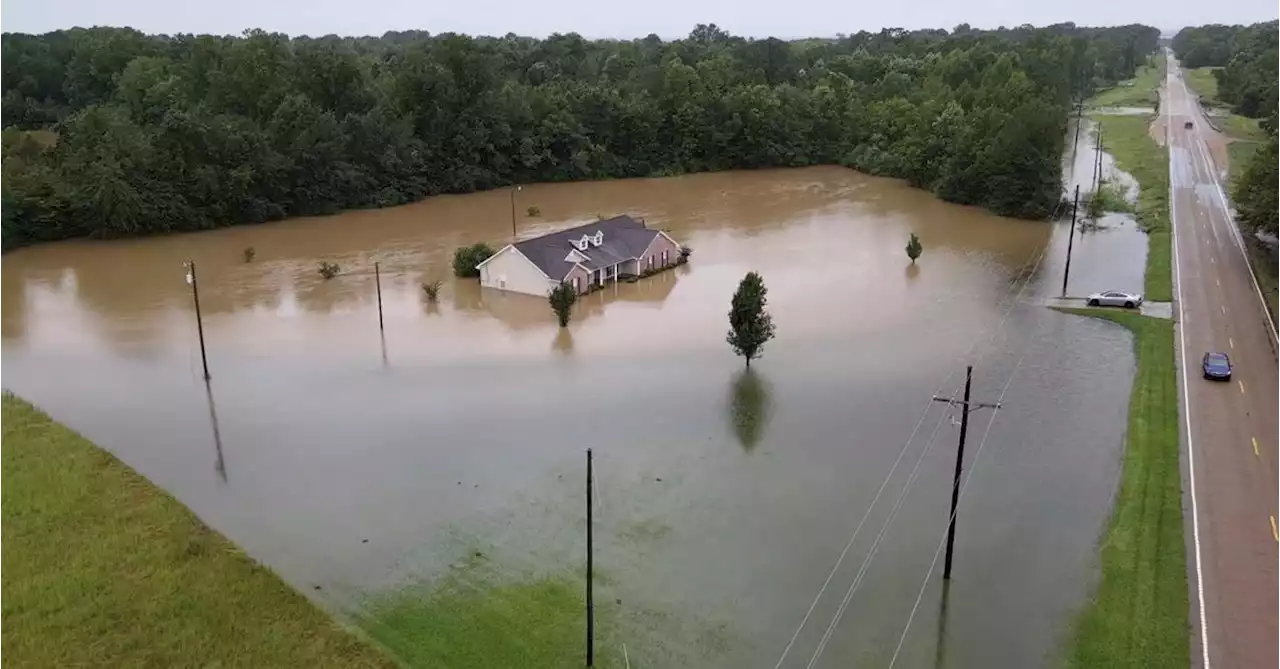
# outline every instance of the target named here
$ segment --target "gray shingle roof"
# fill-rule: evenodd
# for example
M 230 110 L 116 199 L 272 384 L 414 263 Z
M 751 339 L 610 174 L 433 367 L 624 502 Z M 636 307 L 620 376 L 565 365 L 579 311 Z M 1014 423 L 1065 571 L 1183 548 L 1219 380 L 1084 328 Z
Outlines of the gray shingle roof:
M 577 250 L 573 243 L 585 236 L 594 236 L 598 230 L 602 232 L 603 240 L 601 246 L 590 246 L 584 251 L 578 251 L 590 259 L 580 264 L 592 270 L 610 266 L 640 256 L 658 234 L 657 230 L 646 228 L 644 223 L 624 215 L 579 226 L 518 242 L 514 246 L 550 277 L 554 280 L 563 280 L 575 263 L 564 261 L 570 251 Z

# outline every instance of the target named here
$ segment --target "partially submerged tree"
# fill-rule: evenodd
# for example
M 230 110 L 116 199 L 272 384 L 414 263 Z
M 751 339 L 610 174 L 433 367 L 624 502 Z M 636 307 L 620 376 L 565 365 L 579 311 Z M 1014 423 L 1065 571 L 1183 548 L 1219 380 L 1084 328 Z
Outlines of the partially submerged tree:
M 572 308 L 577 299 L 577 295 L 571 284 L 563 282 L 553 289 L 549 295 L 549 302 L 557 317 L 560 327 L 566 327 L 570 321 Z
M 249 263 L 253 261 L 256 255 L 256 250 L 251 245 L 243 250 L 243 256 L 244 262 Z
M 912 264 L 914 265 L 917 259 L 921 256 L 923 248 L 918 236 L 914 233 L 910 233 L 910 238 L 905 248 L 906 253 L 910 259 Z
M 321 262 L 318 270 L 322 277 L 326 279 L 332 279 L 340 273 L 340 267 L 337 263 Z
M 453 260 L 453 269 L 455 276 L 462 278 L 475 278 L 480 276 L 478 265 L 496 253 L 491 247 L 482 242 L 472 245 L 456 249 Z
M 422 283 L 422 288 L 426 298 L 429 302 L 433 303 L 437 301 L 442 284 L 442 281 L 438 280 L 434 280 L 432 281 L 427 281 Z
M 733 297 L 729 314 L 730 330 L 726 340 L 736 353 L 746 359 L 746 366 L 749 367 L 752 359 L 760 356 L 760 348 L 775 335 L 775 327 L 770 316 L 765 309 L 767 301 L 767 290 L 760 275 L 753 271 L 745 275 Z

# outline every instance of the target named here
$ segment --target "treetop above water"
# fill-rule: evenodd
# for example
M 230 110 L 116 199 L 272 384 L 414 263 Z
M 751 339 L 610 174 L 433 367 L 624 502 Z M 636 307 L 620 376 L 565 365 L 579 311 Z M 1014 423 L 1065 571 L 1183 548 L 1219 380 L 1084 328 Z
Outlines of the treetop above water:
M 242 37 L 145 35 L 131 29 L 99 28 L 3 36 L 4 139 L 3 248 L 72 237 L 113 237 L 204 229 L 361 207 L 393 206 L 438 193 L 468 192 L 522 183 L 662 175 L 713 170 L 839 164 L 874 174 L 903 178 L 946 199 L 1020 217 L 1044 217 L 1060 200 L 1059 170 L 1066 120 L 1072 101 L 1130 75 L 1156 46 L 1158 30 L 1143 26 L 1088 28 L 1064 24 L 1045 28 L 861 33 L 833 40 L 747 40 L 701 24 L 684 40 L 587 40 L 573 33 L 540 39 L 395 32 L 376 38 L 298 38 L 250 30 Z

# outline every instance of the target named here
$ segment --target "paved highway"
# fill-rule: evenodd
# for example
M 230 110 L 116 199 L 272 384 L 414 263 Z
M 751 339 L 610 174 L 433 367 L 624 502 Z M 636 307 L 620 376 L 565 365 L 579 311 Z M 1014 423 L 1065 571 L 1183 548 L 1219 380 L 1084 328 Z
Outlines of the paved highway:
M 1275 330 L 1261 300 L 1204 137 L 1212 133 L 1171 52 L 1166 53 L 1169 64 L 1162 107 L 1169 150 L 1177 328 L 1187 484 L 1183 495 L 1193 512 L 1187 515 L 1192 544 L 1189 558 L 1194 665 L 1209 669 L 1277 667 L 1278 538 L 1277 533 L 1277 360 L 1272 337 Z M 1235 365 L 1230 383 L 1203 381 L 1199 362 L 1206 351 L 1226 351 Z

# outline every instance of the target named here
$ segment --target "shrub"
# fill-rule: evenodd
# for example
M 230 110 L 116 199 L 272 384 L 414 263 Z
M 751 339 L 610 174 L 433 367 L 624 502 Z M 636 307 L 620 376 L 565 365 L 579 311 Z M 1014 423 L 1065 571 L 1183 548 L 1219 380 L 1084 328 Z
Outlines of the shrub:
M 560 327 L 566 327 L 570 321 L 572 306 L 576 302 L 577 296 L 573 288 L 570 284 L 563 282 L 549 293 L 549 302 L 553 310 L 556 314 Z
M 251 246 L 247 247 L 243 251 L 243 256 L 244 262 L 249 263 L 253 261 L 256 255 L 255 248 Z
M 529 206 L 526 211 L 527 211 L 527 216 L 531 217 L 535 217 L 540 215 L 540 211 L 539 207 L 535 206 Z
M 453 269 L 455 276 L 462 278 L 475 278 L 481 276 L 477 265 L 492 256 L 495 252 L 490 246 L 481 242 L 473 245 L 456 249 L 453 260 Z
M 321 262 L 318 270 L 321 276 L 326 279 L 332 279 L 340 273 L 340 267 L 337 263 Z
M 442 286 L 442 281 L 438 280 L 422 283 L 422 288 L 428 301 L 434 303 L 438 298 L 440 290 Z
M 681 245 L 679 248 L 679 253 L 680 259 L 687 261 L 687 260 L 692 253 L 693 252 L 692 248 L 686 245 Z

